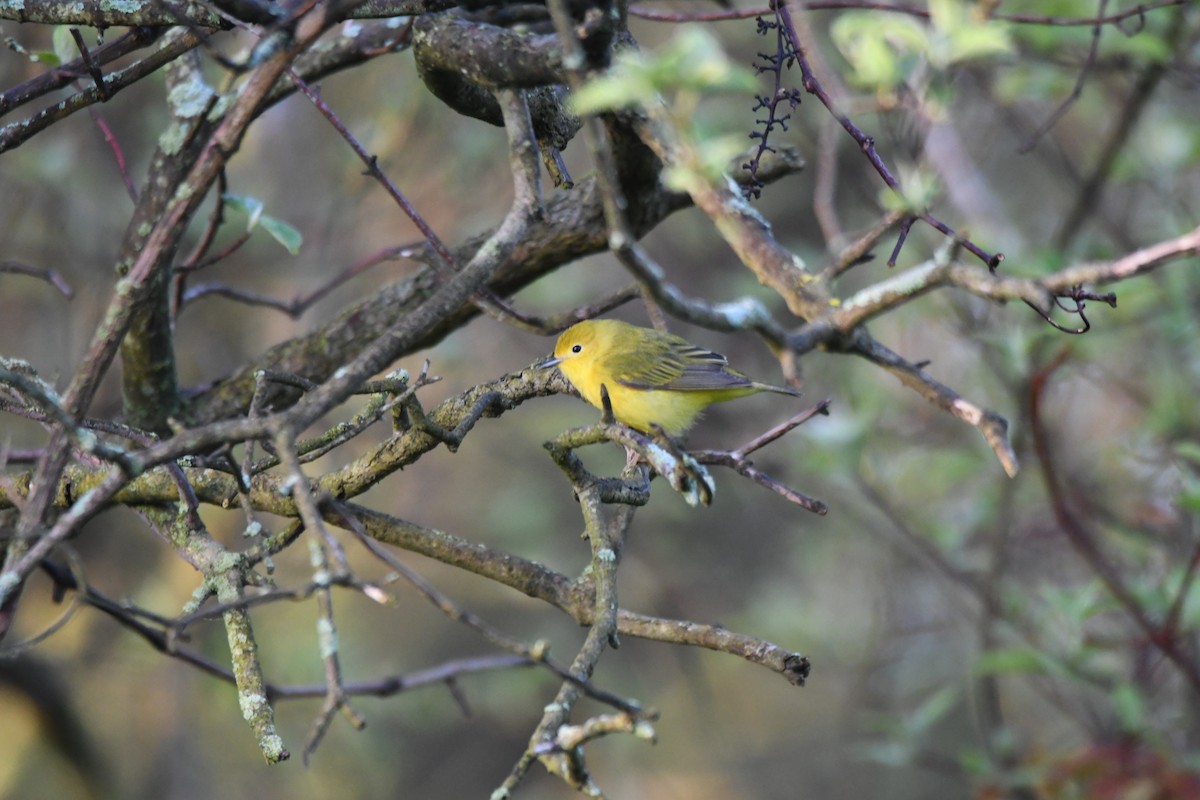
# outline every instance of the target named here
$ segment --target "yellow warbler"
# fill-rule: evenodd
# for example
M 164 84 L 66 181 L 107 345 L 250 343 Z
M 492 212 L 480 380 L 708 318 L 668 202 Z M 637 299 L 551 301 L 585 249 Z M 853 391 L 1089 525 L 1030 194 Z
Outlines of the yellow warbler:
M 602 409 L 601 385 L 606 387 L 615 420 L 647 433 L 655 422 L 672 436 L 681 436 L 708 405 L 762 392 L 771 392 L 799 396 L 796 390 L 757 382 L 728 367 L 725 356 L 691 344 L 677 336 L 615 320 L 589 320 L 576 324 L 562 333 L 556 344 L 553 357 L 540 364 L 546 368 L 557 366 L 588 403 Z

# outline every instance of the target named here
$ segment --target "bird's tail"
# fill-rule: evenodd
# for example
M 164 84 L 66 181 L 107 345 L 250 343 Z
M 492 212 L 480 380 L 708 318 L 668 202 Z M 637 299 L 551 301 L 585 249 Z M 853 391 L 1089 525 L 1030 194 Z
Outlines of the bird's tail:
M 802 392 L 793 388 L 762 383 L 756 381 L 752 383 L 753 387 L 759 391 L 777 393 L 797 397 L 801 396 Z

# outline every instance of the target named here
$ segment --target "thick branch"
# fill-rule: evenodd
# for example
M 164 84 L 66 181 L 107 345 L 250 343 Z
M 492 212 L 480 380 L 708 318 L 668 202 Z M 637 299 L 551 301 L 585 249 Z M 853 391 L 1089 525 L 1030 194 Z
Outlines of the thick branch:
M 241 4 L 240 8 L 229 2 L 207 4 L 183 0 L 179 2 L 134 2 L 112 3 L 105 0 L 71 0 L 67 2 L 16 2 L 0 3 L 0 18 L 35 24 L 83 26 L 104 29 L 114 27 L 185 25 L 192 28 L 226 29 L 233 25 L 228 18 L 212 10 L 215 5 L 237 16 L 248 22 L 271 23 L 279 18 L 266 3 L 257 6 L 247 3 Z M 377 18 L 421 14 L 453 6 L 451 0 L 370 0 L 356 7 L 350 18 Z
M 561 55 L 555 37 L 515 33 L 505 28 L 466 21 L 452 12 L 419 16 L 414 25 L 413 52 L 420 77 L 431 92 L 458 113 L 496 125 L 503 124 L 501 110 L 492 93 L 497 88 L 525 88 L 535 131 L 539 141 L 560 150 L 565 148 L 580 127 L 579 119 L 564 108 L 564 93 L 554 86 L 560 81 Z

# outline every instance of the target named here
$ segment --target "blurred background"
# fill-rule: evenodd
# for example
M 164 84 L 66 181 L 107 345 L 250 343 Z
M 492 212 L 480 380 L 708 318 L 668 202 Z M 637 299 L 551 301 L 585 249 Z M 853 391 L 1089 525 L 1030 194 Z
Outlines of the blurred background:
M 1070 503 L 1152 621 L 1177 614 L 1177 645 L 1193 659 L 1200 608 L 1190 584 L 1196 547 L 1200 288 L 1194 259 L 1115 286 L 1119 306 L 1089 305 L 1090 333 L 1060 334 L 1022 304 L 996 306 L 952 291 L 930 294 L 870 324 L 874 336 L 972 401 L 1006 416 L 1023 471 L 1009 480 L 980 436 L 864 361 L 817 352 L 801 359 L 804 400 L 764 395 L 713 409 L 689 440 L 694 447 L 735 447 L 822 397 L 833 409 L 757 454 L 756 465 L 831 507 L 825 518 L 806 513 L 759 486 L 719 469 L 714 506 L 695 510 L 656 481 L 652 503 L 637 513 L 620 575 L 623 608 L 726 626 L 808 655 L 814 668 L 806 688 L 730 656 L 626 638 L 599 662 L 597 684 L 660 710 L 656 744 L 614 736 L 587 747 L 593 776 L 612 798 L 1199 797 L 1197 692 L 1114 600 L 1056 522 L 1032 439 L 1030 405 L 1040 380 L 1040 417 Z M 899 176 L 941 187 L 929 200 L 934 215 L 1006 258 L 1002 270 L 1022 277 L 1124 253 L 1191 230 L 1200 218 L 1200 12 L 1189 4 L 1148 12 L 1141 30 L 1107 28 L 1080 98 L 1028 154 L 1017 150 L 1072 92 L 1093 40 L 1091 26 L 1008 25 L 1009 50 L 975 60 L 897 59 L 900 81 L 865 83 L 840 12 L 805 15 L 824 77 Z M 16 798 L 387 797 L 488 797 L 518 758 L 558 682 L 534 668 L 464 677 L 459 684 L 469 715 L 443 686 L 354 702 L 369 724 L 359 733 L 337 718 L 306 769 L 298 756 L 321 701 L 285 700 L 276 709 L 293 761 L 265 767 L 230 686 L 159 654 L 102 614 L 84 609 L 45 641 L 0 664 L 0 796 Z M 0 158 L 0 258 L 59 271 L 76 292 L 69 300 L 42 281 L 0 272 L 0 355 L 24 359 L 61 388 L 75 369 L 111 295 L 114 262 L 132 206 L 101 130 L 80 112 Z M 376 251 L 421 238 L 309 102 L 295 97 L 266 112 L 230 165 L 228 192 L 254 197 L 305 237 L 297 257 L 259 230 L 241 250 L 200 276 L 286 300 Z M 576 503 L 540 443 L 597 415 L 577 399 L 554 396 L 480 423 L 455 455 L 440 447 L 361 498 L 363 504 L 576 574 L 589 560 Z M 502 130 L 454 115 L 424 90 L 405 51 L 322 81 L 322 95 L 445 241 L 455 243 L 499 223 L 511 193 Z M 766 190 L 759 206 L 780 240 L 815 267 L 831 258 L 812 205 L 819 165 L 836 171 L 835 208 L 850 235 L 881 217 L 880 181 L 847 136 L 828 136 L 829 113 L 807 96 L 778 142 L 802 148 L 810 168 Z M 299 319 L 209 296 L 182 310 L 177 329 L 182 384 L 210 382 L 420 267 L 394 260 L 338 288 Z M 394 609 L 346 592 L 335 596 L 345 679 L 369 680 L 494 651 L 398 582 Z M 100 516 L 72 543 L 93 587 L 169 617 L 179 613 L 198 577 L 131 513 L 119 509 Z M 713 302 L 754 295 L 791 325 L 783 304 L 744 270 L 701 213 L 686 209 L 651 232 L 645 244 L 678 286 Z M 422 393 L 426 406 L 548 354 L 553 342 L 482 317 L 401 365 L 415 372 L 426 357 L 442 380 Z M 566 661 L 584 635 L 566 616 L 514 592 L 414 555 L 399 556 L 467 610 L 527 642 L 545 637 Z M 253 616 L 269 679 L 281 685 L 322 681 L 313 603 L 261 607 Z M 99 106 L 139 183 L 167 117 L 160 75 Z M 631 282 L 613 257 L 596 256 L 557 271 L 512 299 L 520 309 L 553 314 Z M 754 336 L 717 334 L 676 323 L 671 330 L 722 353 L 756 379 L 779 382 L 779 364 Z M 1123 119 L 1135 125 L 1078 231 L 1064 236 L 1062 224 Z M 42 577 L 30 582 L 9 645 L 36 635 L 66 612 Z M 753 131 L 750 96 L 706 98 L 696 124 L 714 134 Z M 772 44 L 749 19 L 707 25 L 734 60 L 747 65 Z M 841 283 L 846 294 L 887 276 L 891 236 Z M 1002 12 L 1092 17 L 1095 2 L 1003 2 Z M 10 416 L 0 421 L 0 448 L 31 449 L 45 442 L 37 427 Z M 276 559 L 279 585 L 302 585 L 312 576 L 306 550 L 292 548 Z M 0 51 L 0 87 L 7 88 L 46 69 L 12 50 Z M 208 528 L 232 548 L 241 537 L 242 515 L 205 507 Z M 223 628 L 193 626 L 191 645 L 219 662 L 229 658 Z M 924 261 L 941 241 L 918 224 L 895 269 Z M 573 795 L 537 767 L 518 796 L 535 800 Z M 6 23 L 4 32 L 32 51 L 53 48 L 49 28 Z M 631 27 L 644 49 L 659 47 L 677 26 L 638 19 Z M 902 36 L 912 26 L 941 41 L 925 19 L 864 13 Z M 115 369 L 90 413 L 107 419 L 120 411 Z M 341 464 L 387 434 L 381 426 L 317 465 Z M 387 569 L 352 546 L 350 559 L 365 577 L 383 578 Z M 1101 795 L 1095 776 L 1158 793 Z M 565 153 L 576 178 L 591 172 L 580 140 Z M 622 453 L 587 452 L 591 467 L 619 470 Z M 613 315 L 647 325 L 645 308 L 634 302 Z

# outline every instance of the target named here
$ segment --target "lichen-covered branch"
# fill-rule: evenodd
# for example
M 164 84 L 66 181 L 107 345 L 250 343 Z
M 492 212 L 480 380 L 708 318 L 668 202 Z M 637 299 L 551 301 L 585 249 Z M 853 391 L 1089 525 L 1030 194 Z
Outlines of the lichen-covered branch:
M 282 17 L 277 8 L 267 3 L 234 2 L 230 0 L 208 3 L 174 0 L 167 2 L 140 1 L 113 3 L 102 0 L 74 0 L 66 2 L 40 0 L 36 2 L 0 2 L 0 18 L 24 23 L 81 26 L 103 29 L 115 27 L 152 27 L 181 25 L 193 28 L 225 29 L 233 26 L 233 20 L 263 24 L 278 23 Z M 445 9 L 454 4 L 446 0 L 370 0 L 360 4 L 348 17 L 361 19 L 410 15 Z

